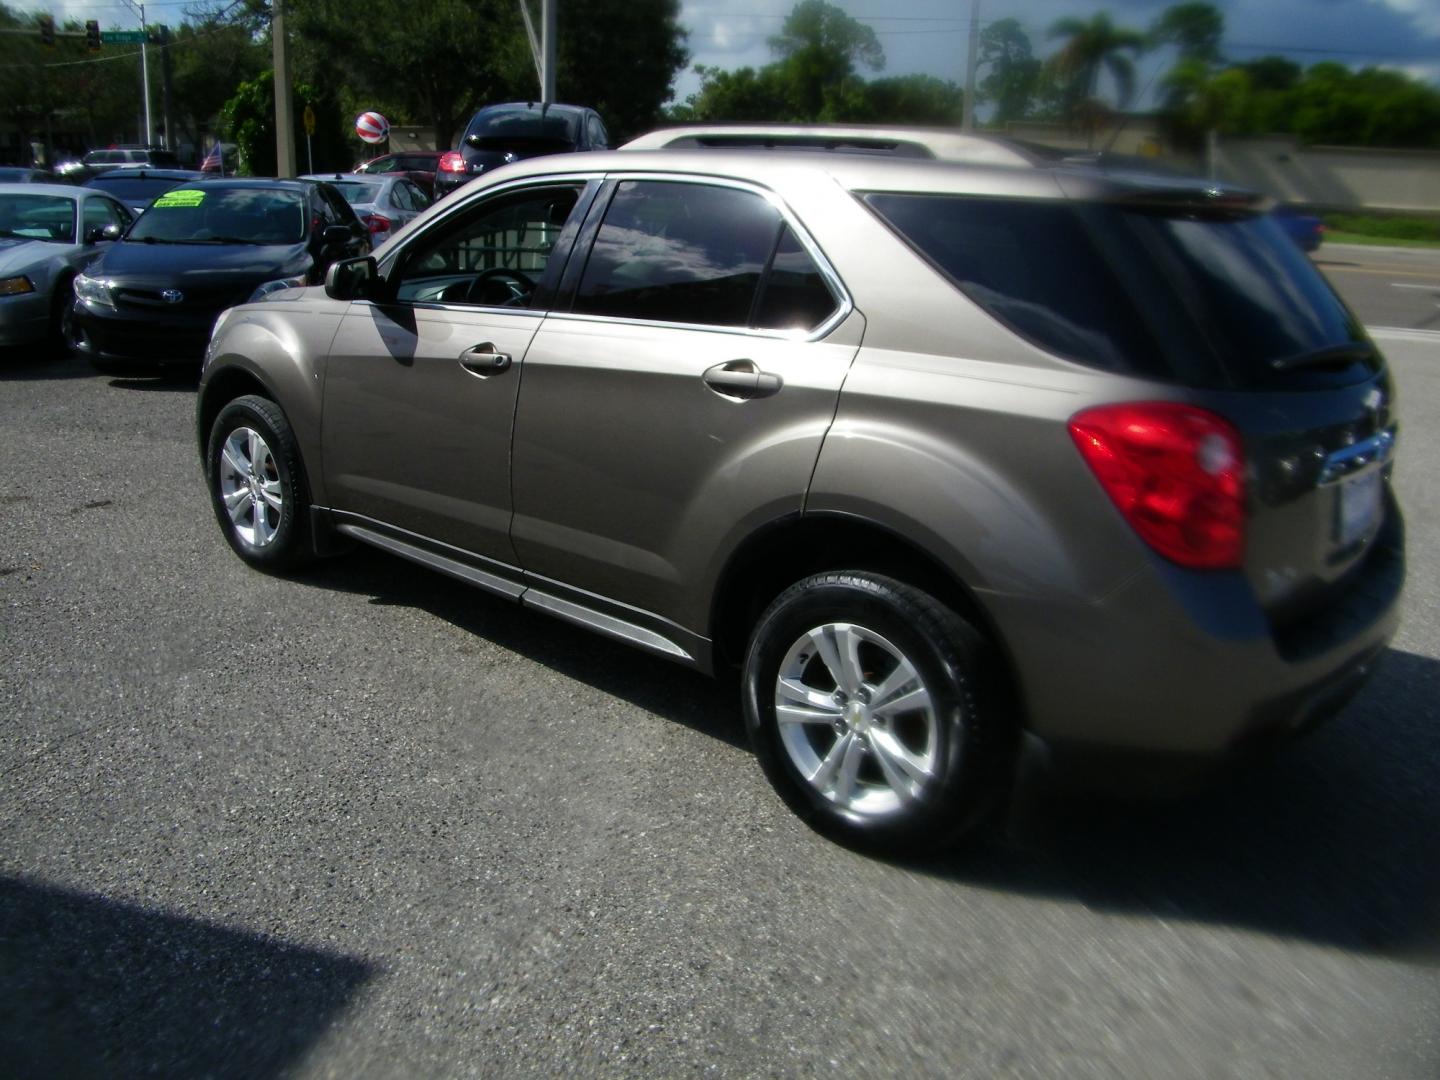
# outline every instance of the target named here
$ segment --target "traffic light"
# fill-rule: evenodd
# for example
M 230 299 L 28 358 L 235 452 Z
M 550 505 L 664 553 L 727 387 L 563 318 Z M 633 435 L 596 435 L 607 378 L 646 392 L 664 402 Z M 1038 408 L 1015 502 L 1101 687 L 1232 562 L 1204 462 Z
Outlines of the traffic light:
M 102 44 L 101 33 L 98 20 L 87 20 L 85 25 L 86 33 L 86 45 L 89 52 L 101 52 Z
M 39 16 L 39 30 L 41 42 L 44 46 L 51 47 L 55 46 L 55 30 L 53 17 L 48 15 Z

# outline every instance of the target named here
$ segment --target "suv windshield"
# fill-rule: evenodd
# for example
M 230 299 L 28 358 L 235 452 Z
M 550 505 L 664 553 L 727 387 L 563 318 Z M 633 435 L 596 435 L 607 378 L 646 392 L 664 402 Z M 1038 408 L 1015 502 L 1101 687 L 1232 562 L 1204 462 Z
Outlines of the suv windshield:
M 577 113 L 543 112 L 537 107 L 484 111 L 475 118 L 465 136 L 465 143 L 478 148 L 511 147 L 519 145 L 569 150 L 580 142 L 580 117 Z
M 160 196 L 140 218 L 127 236 L 127 240 L 179 243 L 209 243 L 298 244 L 306 237 L 305 201 L 300 192 L 262 188 L 206 188 L 195 186 L 175 188 Z
M 1353 351 L 1301 375 L 1276 371 L 1275 362 L 1365 341 L 1362 329 L 1312 264 L 1271 218 L 1251 213 L 1223 214 L 1123 205 L 920 194 L 871 193 L 863 201 L 964 294 L 1010 328 L 1050 352 L 1070 360 L 1118 372 L 1177 380 L 1193 385 L 1336 385 L 1366 377 L 1371 367 Z

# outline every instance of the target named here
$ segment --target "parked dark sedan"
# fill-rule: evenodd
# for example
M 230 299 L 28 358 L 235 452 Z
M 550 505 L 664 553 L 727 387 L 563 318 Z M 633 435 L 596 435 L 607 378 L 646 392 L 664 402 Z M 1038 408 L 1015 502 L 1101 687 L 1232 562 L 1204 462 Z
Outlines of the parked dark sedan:
M 76 307 L 69 344 L 103 370 L 178 363 L 199 364 L 216 318 L 223 310 L 281 288 L 317 283 L 332 262 L 369 251 L 369 234 L 342 197 L 328 184 L 299 180 L 233 179 L 201 181 L 163 193 L 117 244 L 75 281 Z
M 517 102 L 489 106 L 478 111 L 467 127 L 459 148 L 441 156 L 435 177 L 435 198 L 439 198 L 480 175 L 507 163 L 551 154 L 609 149 L 609 135 L 599 116 L 593 109 L 572 105 Z
M 105 191 L 121 201 L 137 214 L 143 213 L 155 199 L 165 192 L 186 182 L 203 179 L 205 174 L 194 170 L 117 168 L 92 176 L 85 186 Z

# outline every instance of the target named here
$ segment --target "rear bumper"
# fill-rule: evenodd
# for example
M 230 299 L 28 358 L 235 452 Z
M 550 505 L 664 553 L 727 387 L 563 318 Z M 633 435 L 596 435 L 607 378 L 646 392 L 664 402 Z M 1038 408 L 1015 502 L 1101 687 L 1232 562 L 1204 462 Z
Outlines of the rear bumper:
M 983 597 L 1011 649 L 1025 701 L 1029 732 L 1057 759 L 1159 758 L 1197 766 L 1284 741 L 1335 714 L 1364 683 L 1396 630 L 1404 575 L 1404 526 L 1394 505 L 1367 559 L 1329 606 L 1297 627 L 1278 629 L 1270 624 L 1242 574 L 1191 573 L 1156 558 L 1150 567 L 1095 605 L 1058 605 L 991 595 Z

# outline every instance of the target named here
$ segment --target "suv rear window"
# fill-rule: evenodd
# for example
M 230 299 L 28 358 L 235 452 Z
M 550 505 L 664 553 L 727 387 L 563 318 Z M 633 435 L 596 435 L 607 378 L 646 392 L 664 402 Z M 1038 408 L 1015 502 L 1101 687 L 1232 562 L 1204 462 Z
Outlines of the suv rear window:
M 973 301 L 1016 332 L 1056 355 L 1102 369 L 1199 385 L 1308 387 L 1346 384 L 1368 376 L 1372 367 L 1359 361 L 1298 373 L 1276 373 L 1270 362 L 1365 338 L 1362 329 L 1312 264 L 1268 216 L 1106 204 L 922 194 L 871 193 L 862 198 L 902 238 Z
M 580 141 L 580 117 L 578 113 L 544 111 L 540 109 L 519 108 L 486 110 L 475 116 L 464 138 L 469 145 L 481 148 L 527 146 L 538 148 L 549 147 L 559 150 L 573 149 Z
M 1126 292 L 1097 249 L 1070 204 L 1055 202 L 908 194 L 870 194 L 864 201 L 909 243 L 972 300 L 1016 332 L 1056 355 L 1109 370 L 1148 375 L 1164 374 L 1157 347 Z

